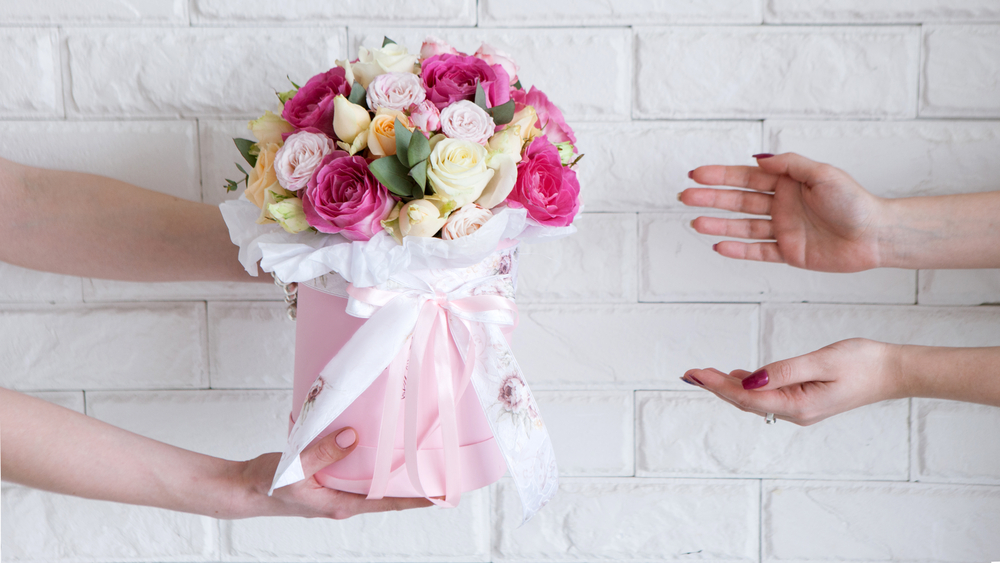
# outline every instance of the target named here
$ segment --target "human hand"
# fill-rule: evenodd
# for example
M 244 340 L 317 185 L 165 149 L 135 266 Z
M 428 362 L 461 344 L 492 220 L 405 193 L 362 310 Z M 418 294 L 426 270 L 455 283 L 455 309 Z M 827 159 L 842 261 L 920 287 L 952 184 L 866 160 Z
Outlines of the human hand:
M 240 464 L 234 475 L 238 489 L 244 493 L 234 509 L 232 518 L 259 516 L 294 516 L 344 519 L 362 513 L 400 510 L 431 506 L 431 502 L 422 498 L 386 498 L 378 500 L 368 500 L 362 495 L 349 493 L 327 488 L 318 482 L 315 475 L 318 471 L 350 454 L 357 445 L 357 434 L 352 428 L 344 428 L 327 436 L 301 453 L 301 462 L 306 479 L 275 490 L 271 497 L 266 496 L 282 454 L 270 453 Z
M 802 356 L 769 364 L 752 373 L 744 370 L 736 370 L 727 374 L 713 368 L 689 370 L 681 380 L 705 388 L 741 410 L 758 414 L 773 413 L 779 418 L 804 426 L 813 424 L 831 416 L 871 403 L 906 396 L 899 372 L 895 346 L 859 338 L 839 342 Z
M 712 217 L 698 217 L 691 224 L 701 234 L 772 241 L 755 243 L 723 241 L 713 247 L 718 253 L 731 258 L 785 263 L 804 269 L 832 272 L 856 272 L 880 266 L 880 232 L 886 207 L 885 201 L 869 193 L 844 171 L 829 165 L 815 162 L 793 152 L 775 156 L 757 154 L 758 166 L 701 166 L 688 175 L 699 184 L 748 188 L 748 191 L 711 188 L 689 188 L 680 193 L 679 198 L 684 205 L 707 207 L 758 215 L 769 215 L 770 219 L 732 219 Z

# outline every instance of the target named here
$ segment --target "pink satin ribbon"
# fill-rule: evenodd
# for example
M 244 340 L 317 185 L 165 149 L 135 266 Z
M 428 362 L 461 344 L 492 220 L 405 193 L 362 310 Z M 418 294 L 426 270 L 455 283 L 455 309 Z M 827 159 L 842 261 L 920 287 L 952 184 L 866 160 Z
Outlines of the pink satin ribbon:
M 417 452 L 423 441 L 417 439 L 418 406 L 422 380 L 436 382 L 437 402 L 445 463 L 445 497 L 428 499 L 440 506 L 456 507 L 461 498 L 461 471 L 456 403 L 468 387 L 476 361 L 476 345 L 471 332 L 458 387 L 454 386 L 452 357 L 448 347 L 454 339 L 448 321 L 457 320 L 468 328 L 471 322 L 488 322 L 480 314 L 498 311 L 510 313 L 510 322 L 501 323 L 508 332 L 517 324 L 517 309 L 513 301 L 503 297 L 488 295 L 451 298 L 447 293 L 418 293 L 425 298 L 411 337 L 390 364 L 374 470 L 368 499 L 383 499 L 390 477 L 405 467 L 413 488 L 426 498 L 417 462 Z M 400 296 L 413 291 L 395 292 L 349 285 L 346 291 L 353 299 L 379 307 Z M 404 377 L 406 392 L 404 403 L 404 464 L 393 470 L 392 462 L 399 411 L 398 402 L 404 388 Z

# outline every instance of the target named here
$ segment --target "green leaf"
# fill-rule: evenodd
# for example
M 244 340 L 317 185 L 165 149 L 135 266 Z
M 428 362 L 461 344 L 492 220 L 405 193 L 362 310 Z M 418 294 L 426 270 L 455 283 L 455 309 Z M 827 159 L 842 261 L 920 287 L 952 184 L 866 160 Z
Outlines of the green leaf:
M 408 163 L 411 167 L 417 165 L 428 158 L 431 152 L 428 140 L 419 129 L 412 132 L 407 151 L 408 155 Z
M 227 185 L 226 187 L 227 193 L 230 192 L 236 191 L 238 189 L 239 183 L 230 179 L 226 179 Z
M 414 161 L 409 157 L 408 152 L 412 136 L 412 132 L 407 129 L 397 118 L 394 123 L 394 130 L 397 150 L 396 155 L 401 164 L 408 169 Z
M 515 101 L 512 99 L 505 103 L 486 110 L 488 114 L 492 117 L 496 125 L 503 125 L 511 122 L 515 112 Z
M 475 94 L 474 103 L 483 109 L 488 111 L 486 95 L 481 83 L 477 82 Z
M 396 44 L 396 42 L 386 36 L 384 36 L 382 47 L 383 48 L 390 44 Z
M 368 109 L 366 97 L 366 90 L 361 84 L 355 81 L 352 86 L 348 99 L 350 102 Z
M 292 81 L 288 75 L 286 75 L 286 77 L 296 90 L 301 89 L 301 86 L 300 86 L 293 81 Z
M 427 169 L 427 160 L 421 160 L 409 170 L 409 175 L 416 183 L 419 188 L 420 195 L 413 197 L 417 198 L 421 197 L 426 187 L 427 179 L 426 173 Z
M 383 185 L 391 192 L 401 197 L 411 197 L 414 191 L 415 183 L 413 179 L 408 176 L 409 169 L 401 164 L 398 159 L 389 157 L 382 157 L 369 164 L 369 168 L 382 185 Z
M 236 163 L 236 167 L 246 176 L 248 177 L 248 174 L 239 163 Z
M 514 88 L 520 90 L 524 89 L 523 88 L 519 80 L 518 80 L 511 86 Z
M 251 140 L 240 138 L 235 138 L 234 142 L 243 157 L 251 167 L 255 167 L 257 159 L 250 151 L 255 142 Z

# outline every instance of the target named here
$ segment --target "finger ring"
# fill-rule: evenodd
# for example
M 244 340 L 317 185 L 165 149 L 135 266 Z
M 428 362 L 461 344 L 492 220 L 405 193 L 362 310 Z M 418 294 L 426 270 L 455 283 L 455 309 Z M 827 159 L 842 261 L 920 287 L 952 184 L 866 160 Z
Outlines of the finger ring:
M 774 424 L 776 421 L 775 414 L 773 413 L 766 413 L 765 420 L 766 424 Z

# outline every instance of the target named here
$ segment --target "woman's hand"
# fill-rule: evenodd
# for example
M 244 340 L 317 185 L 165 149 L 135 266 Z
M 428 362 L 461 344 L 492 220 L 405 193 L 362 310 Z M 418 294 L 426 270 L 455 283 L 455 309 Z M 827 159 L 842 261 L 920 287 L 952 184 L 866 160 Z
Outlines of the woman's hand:
M 898 347 L 865 339 L 852 339 L 839 342 L 805 355 L 767 365 L 752 373 L 744 370 L 735 370 L 728 375 L 713 368 L 689 370 L 681 380 L 703 387 L 742 410 L 759 414 L 774 413 L 777 418 L 805 426 L 851 409 L 883 400 L 909 396 L 899 371 Z
M 367 500 L 364 496 L 326 488 L 317 481 L 315 474 L 323 468 L 347 456 L 356 447 L 357 435 L 353 429 L 345 428 L 331 434 L 305 450 L 301 455 L 302 468 L 307 479 L 275 490 L 271 497 L 266 496 L 282 454 L 270 453 L 239 464 L 239 470 L 234 473 L 237 489 L 245 491 L 246 495 L 242 499 L 243 507 L 235 507 L 231 518 L 259 516 L 295 516 L 343 519 L 362 513 L 400 510 L 431 506 L 431 502 L 422 498 L 386 498 L 378 500 Z
M 769 241 L 756 243 L 725 241 L 714 246 L 717 252 L 731 258 L 785 263 L 804 269 L 833 272 L 855 272 L 882 266 L 880 243 L 885 201 L 869 193 L 842 170 L 826 164 L 818 163 L 791 152 L 776 156 L 758 155 L 758 166 L 701 166 L 688 175 L 699 184 L 745 188 L 750 191 L 709 188 L 688 188 L 678 195 L 683 204 L 767 216 L 771 219 L 731 219 L 699 216 L 691 225 L 701 234 Z

